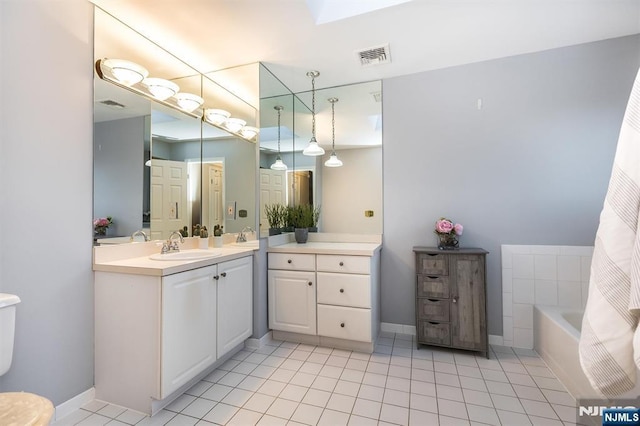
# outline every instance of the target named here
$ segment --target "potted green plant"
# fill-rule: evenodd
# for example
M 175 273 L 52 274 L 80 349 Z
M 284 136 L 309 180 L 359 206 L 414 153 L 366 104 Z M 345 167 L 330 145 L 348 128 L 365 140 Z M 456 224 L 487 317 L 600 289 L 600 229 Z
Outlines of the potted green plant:
M 269 224 L 269 236 L 281 234 L 282 220 L 282 210 L 283 206 L 279 204 L 266 204 L 265 207 L 265 213 L 267 217 Z
M 309 228 L 313 226 L 313 207 L 309 205 L 299 205 L 295 207 L 294 206 L 292 216 L 296 242 L 299 243 L 306 243 L 308 239 Z
M 283 219 L 281 223 L 282 228 L 282 232 L 294 232 L 295 224 L 295 220 L 294 216 L 296 215 L 296 211 L 295 207 L 289 206 L 283 206 L 282 217 Z

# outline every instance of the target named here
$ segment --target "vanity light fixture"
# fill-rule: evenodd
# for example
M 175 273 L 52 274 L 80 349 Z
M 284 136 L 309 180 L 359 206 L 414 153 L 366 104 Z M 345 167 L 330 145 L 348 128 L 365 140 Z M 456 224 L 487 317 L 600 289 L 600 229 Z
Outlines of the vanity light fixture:
M 274 163 L 270 167 L 270 169 L 275 170 L 287 170 L 288 168 L 286 164 L 282 161 L 280 153 L 280 144 L 281 116 L 281 112 L 284 108 L 283 106 L 277 105 L 273 109 L 277 110 L 278 118 L 278 136 L 277 140 L 278 146 L 278 154 Z
M 133 62 L 120 59 L 105 59 L 100 61 L 101 65 L 108 69 L 110 73 L 117 82 L 127 86 L 131 86 L 141 81 L 147 77 L 149 73 L 145 68 Z
M 342 161 L 338 159 L 335 150 L 335 104 L 339 99 L 334 97 L 327 99 L 331 103 L 332 113 L 332 152 L 329 159 L 323 164 L 327 167 L 339 167 L 343 166 Z
M 246 139 L 248 140 L 252 140 L 259 133 L 259 129 L 255 127 L 249 126 L 244 126 L 240 131 L 241 136 Z
M 151 94 L 157 99 L 163 101 L 178 93 L 179 89 L 179 86 L 171 81 L 159 78 L 145 78 L 142 82 L 148 89 Z
M 184 110 L 188 112 L 192 112 L 203 104 L 204 102 L 203 98 L 194 94 L 188 93 L 181 93 L 176 93 L 175 97 L 177 104 Z
M 228 118 L 229 120 L 230 114 L 228 111 L 219 109 L 205 109 L 205 117 L 207 121 L 214 125 L 219 126 L 223 125 Z
M 312 84 L 312 136 L 308 146 L 303 150 L 303 155 L 312 156 L 317 156 L 324 155 L 325 152 L 323 148 L 319 146 L 316 139 L 315 120 L 315 78 L 321 74 L 317 71 L 309 71 L 306 75 L 311 78 Z
M 234 133 L 237 133 L 246 125 L 246 121 L 238 118 L 228 118 L 224 123 L 224 127 L 230 131 Z

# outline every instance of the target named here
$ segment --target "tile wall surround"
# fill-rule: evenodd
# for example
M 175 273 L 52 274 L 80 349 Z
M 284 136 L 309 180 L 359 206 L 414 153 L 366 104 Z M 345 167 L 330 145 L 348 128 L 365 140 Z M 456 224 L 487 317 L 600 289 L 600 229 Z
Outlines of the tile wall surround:
M 533 305 L 562 306 L 574 309 L 584 309 L 587 300 L 591 260 L 593 252 L 593 246 L 507 245 L 501 245 L 502 259 L 503 332 L 503 345 L 512 347 L 533 349 Z

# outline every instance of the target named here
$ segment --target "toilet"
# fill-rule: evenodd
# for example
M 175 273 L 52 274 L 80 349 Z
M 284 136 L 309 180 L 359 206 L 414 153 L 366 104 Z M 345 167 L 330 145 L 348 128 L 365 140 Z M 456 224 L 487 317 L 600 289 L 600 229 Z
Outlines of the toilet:
M 53 404 L 47 399 L 35 394 L 24 392 L 6 392 L 0 394 L 0 426 L 44 426 L 49 425 L 54 412 Z M 0 376 L 5 374 L 9 369 L 12 363 L 15 327 L 15 321 L 16 305 L 21 302 L 18 296 L 10 294 L 0 293 Z

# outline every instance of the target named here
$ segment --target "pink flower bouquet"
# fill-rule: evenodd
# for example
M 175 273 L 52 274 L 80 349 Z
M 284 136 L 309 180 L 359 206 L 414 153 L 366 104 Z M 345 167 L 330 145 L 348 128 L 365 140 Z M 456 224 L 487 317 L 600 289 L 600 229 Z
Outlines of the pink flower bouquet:
M 438 247 L 441 249 L 454 249 L 458 248 L 458 242 L 457 237 L 462 235 L 463 231 L 463 227 L 460 223 L 455 223 L 449 219 L 442 217 L 436 221 L 434 232 L 438 235 L 439 241 Z

